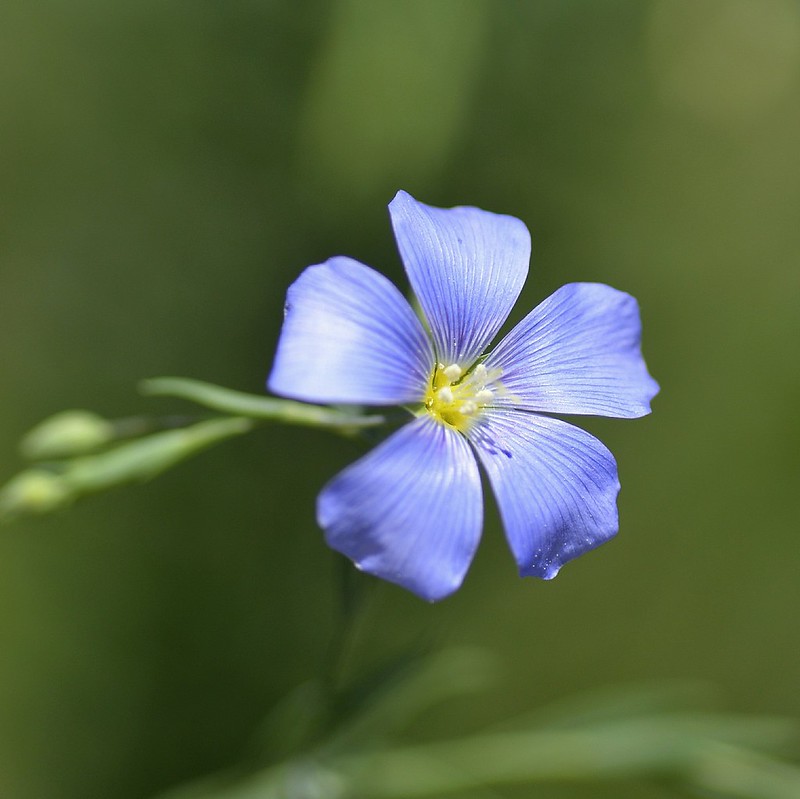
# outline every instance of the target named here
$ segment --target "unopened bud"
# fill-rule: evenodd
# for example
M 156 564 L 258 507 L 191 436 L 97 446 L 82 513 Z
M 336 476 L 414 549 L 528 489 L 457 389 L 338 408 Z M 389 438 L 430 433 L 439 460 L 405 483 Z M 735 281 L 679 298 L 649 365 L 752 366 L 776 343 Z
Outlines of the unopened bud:
M 114 427 L 112 423 L 96 414 L 82 410 L 68 410 L 56 414 L 44 420 L 25 435 L 20 444 L 20 452 L 28 460 L 42 460 L 68 457 L 93 451 L 114 439 Z
M 30 469 L 18 474 L 0 489 L 0 520 L 24 514 L 44 514 L 55 510 L 69 503 L 72 498 L 71 490 L 58 475 L 43 469 Z

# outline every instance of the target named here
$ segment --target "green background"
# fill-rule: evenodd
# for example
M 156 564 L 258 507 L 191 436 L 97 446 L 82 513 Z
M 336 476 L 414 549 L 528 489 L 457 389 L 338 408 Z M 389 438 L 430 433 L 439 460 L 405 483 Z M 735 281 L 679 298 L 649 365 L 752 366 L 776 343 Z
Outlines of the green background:
M 418 643 L 478 645 L 496 652 L 503 674 L 490 695 L 421 723 L 420 736 L 486 723 L 584 689 L 632 681 L 688 678 L 712 682 L 735 710 L 800 715 L 798 624 L 800 549 L 798 534 L 800 291 L 800 5 L 792 0 L 422 1 L 43 2 L 4 1 L 0 10 L 0 365 L 4 409 L 0 426 L 0 481 L 21 468 L 15 442 L 42 417 L 66 407 L 90 407 L 109 417 L 185 410 L 185 405 L 135 396 L 140 377 L 181 374 L 260 393 L 279 333 L 285 289 L 304 266 L 348 253 L 404 283 L 385 207 L 399 187 L 434 205 L 468 204 L 521 217 L 533 232 L 532 270 L 514 319 L 566 281 L 600 281 L 635 294 L 642 306 L 645 357 L 662 387 L 652 416 L 636 421 L 583 420 L 617 455 L 622 483 L 619 538 L 569 566 L 551 583 L 518 579 L 491 504 L 482 545 L 462 591 L 434 607 L 377 581 L 350 665 L 356 671 Z M 0 796 L 21 799 L 139 798 L 237 761 L 273 702 L 321 668 L 335 620 L 337 562 L 314 523 L 314 499 L 324 482 L 361 452 L 360 446 L 320 431 L 268 427 L 183 465 L 155 482 L 87 500 L 70 511 L 0 528 Z M 676 786 L 546 787 L 545 796 L 681 797 Z

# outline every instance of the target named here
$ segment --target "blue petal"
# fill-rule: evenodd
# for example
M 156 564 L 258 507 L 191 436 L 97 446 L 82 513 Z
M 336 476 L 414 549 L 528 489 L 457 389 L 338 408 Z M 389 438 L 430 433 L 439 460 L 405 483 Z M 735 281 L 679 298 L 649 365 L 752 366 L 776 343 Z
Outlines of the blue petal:
M 529 232 L 523 222 L 513 217 L 495 214 L 469 207 L 442 209 L 423 205 L 401 190 L 390 204 L 389 209 L 399 250 L 412 286 L 431 329 L 439 361 L 446 365 L 455 363 L 467 368 L 484 351 L 506 319 L 521 290 L 527 275 L 531 244 Z
M 426 417 L 421 417 L 403 427 L 370 453 L 341 472 L 323 490 L 318 498 L 317 516 L 329 545 L 353 560 L 360 569 L 404 587 L 425 599 L 434 601 L 449 595 L 461 585 L 479 541 L 482 524 L 482 493 L 477 463 L 464 437 Z
M 371 268 L 349 258 L 335 257 L 322 264 L 306 268 L 288 290 L 284 322 L 268 387 L 274 393 L 310 402 L 388 405 L 422 401 L 434 362 L 434 355 L 427 335 L 406 299 L 388 279 Z
M 641 326 L 637 301 L 629 295 L 602 284 L 575 283 L 563 286 L 536 308 L 501 341 L 485 362 L 489 370 L 499 369 L 503 388 L 494 401 L 495 405 L 549 413 L 595 414 L 613 417 L 638 417 L 650 412 L 649 402 L 659 390 L 658 384 L 650 377 L 640 351 Z
M 469 436 L 487 473 L 495 494 L 508 541 L 522 576 L 535 576 L 545 579 L 552 579 L 564 563 L 599 545 L 615 535 L 618 529 L 616 502 L 619 486 L 615 459 L 602 443 L 584 431 L 560 420 L 518 411 L 489 410 L 470 432 Z

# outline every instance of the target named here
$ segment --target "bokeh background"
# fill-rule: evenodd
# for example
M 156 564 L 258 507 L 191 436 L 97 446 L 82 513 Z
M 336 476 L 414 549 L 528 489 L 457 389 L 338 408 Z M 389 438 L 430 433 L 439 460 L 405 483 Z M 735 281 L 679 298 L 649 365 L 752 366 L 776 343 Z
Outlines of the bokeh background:
M 522 217 L 533 233 L 532 268 L 515 319 L 565 281 L 601 281 L 635 294 L 642 305 L 645 358 L 662 387 L 652 416 L 636 421 L 583 420 L 617 454 L 621 474 L 621 533 L 613 542 L 567 566 L 553 583 L 518 579 L 491 504 L 481 550 L 461 592 L 434 607 L 378 582 L 351 659 L 355 670 L 416 644 L 483 646 L 497 655 L 503 675 L 489 696 L 430 719 L 420 735 L 488 722 L 588 688 L 632 681 L 687 679 L 712 682 L 735 710 L 800 715 L 798 626 L 800 547 L 798 534 L 800 293 L 800 5 L 794 0 L 541 0 L 537 2 L 316 0 L 297 4 L 267 0 L 3 3 L 0 7 L 0 482 L 21 468 L 15 443 L 40 418 L 66 407 L 90 407 L 109 417 L 187 409 L 185 405 L 136 396 L 139 378 L 176 373 L 260 393 L 276 344 L 285 289 L 304 266 L 348 253 L 404 283 L 385 207 L 399 187 L 434 205 L 470 204 Z M 17 799 L 137 799 L 238 761 L 267 711 L 283 693 L 320 670 L 335 623 L 337 563 L 314 523 L 314 499 L 323 482 L 360 453 L 360 445 L 319 431 L 270 427 L 193 460 L 154 482 L 87 500 L 73 510 L 0 528 L 0 795 Z M 547 797 L 682 797 L 677 786 L 548 786 Z

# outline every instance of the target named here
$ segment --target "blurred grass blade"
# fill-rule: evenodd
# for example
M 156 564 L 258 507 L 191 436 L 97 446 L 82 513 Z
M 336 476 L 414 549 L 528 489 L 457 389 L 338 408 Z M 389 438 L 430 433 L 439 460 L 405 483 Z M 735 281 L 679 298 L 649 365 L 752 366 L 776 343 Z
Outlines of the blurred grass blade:
M 314 742 L 318 740 L 328 721 L 329 707 L 323 686 L 317 681 L 308 681 L 297 686 L 282 698 L 272 709 L 260 725 L 252 741 L 251 749 L 255 756 L 265 763 L 286 760 L 300 752 L 309 749 Z
M 446 701 L 478 692 L 488 686 L 496 675 L 497 664 L 493 656 L 487 650 L 468 648 L 452 648 L 408 662 L 401 671 L 371 694 L 359 713 L 335 733 L 330 743 L 326 745 L 326 751 L 342 751 L 356 744 L 374 743 L 400 731 L 421 714 Z
M 480 735 L 451 741 L 354 755 L 339 760 L 337 771 L 356 788 L 347 796 L 375 799 L 402 799 L 406 797 L 436 797 L 487 786 L 530 784 L 554 780 L 566 782 L 612 779 L 674 778 L 727 796 L 778 799 L 800 796 L 800 768 L 765 755 L 763 750 L 783 746 L 798 732 L 795 723 L 785 719 L 712 716 L 702 717 L 674 715 L 594 725 L 584 729 Z M 747 764 L 748 782 L 740 785 L 738 792 L 729 791 L 731 780 L 723 765 L 725 761 Z M 780 770 L 783 788 L 779 791 L 769 791 L 772 773 Z
M 797 799 L 800 795 L 800 767 L 774 758 L 768 755 L 743 749 L 739 747 L 720 746 L 707 752 L 690 772 L 688 781 L 705 792 L 737 799 Z
M 329 758 L 323 751 L 253 774 L 235 784 L 210 780 L 167 795 L 171 799 L 273 799 L 320 797 L 328 799 L 434 799 L 484 789 L 557 781 L 566 783 L 669 778 L 713 795 L 741 799 L 796 799 L 800 794 L 800 767 L 777 759 L 765 750 L 783 747 L 797 732 L 796 722 L 785 719 L 717 715 L 667 714 L 595 725 L 581 729 L 482 734 L 446 741 L 395 748 L 366 747 Z
M 503 729 L 575 727 L 627 718 L 681 710 L 713 710 L 720 706 L 721 699 L 719 687 L 706 682 L 685 680 L 670 680 L 603 687 L 555 701 L 529 713 L 510 719 L 503 725 Z
M 344 431 L 376 426 L 385 423 L 385 417 L 378 415 L 361 416 L 356 413 L 323 406 L 313 405 L 300 402 L 244 393 L 194 379 L 175 377 L 162 377 L 145 380 L 140 385 L 140 389 L 145 395 L 181 398 L 219 412 L 290 424 L 340 429 Z

